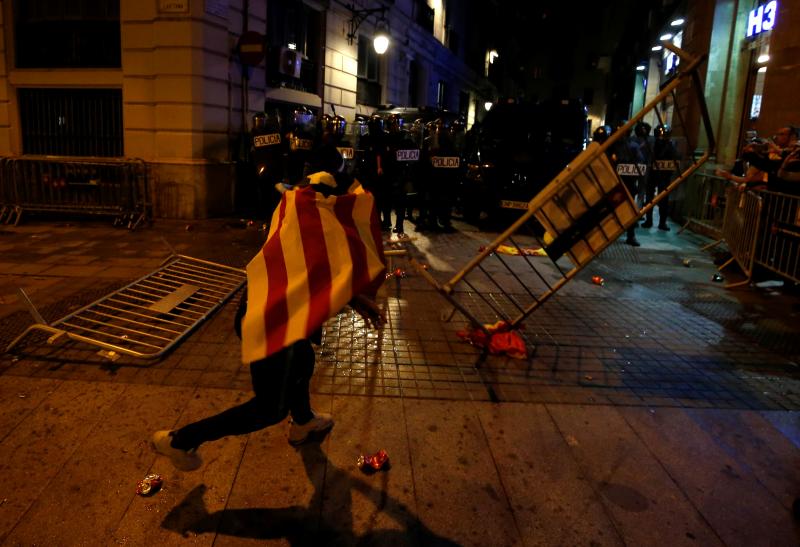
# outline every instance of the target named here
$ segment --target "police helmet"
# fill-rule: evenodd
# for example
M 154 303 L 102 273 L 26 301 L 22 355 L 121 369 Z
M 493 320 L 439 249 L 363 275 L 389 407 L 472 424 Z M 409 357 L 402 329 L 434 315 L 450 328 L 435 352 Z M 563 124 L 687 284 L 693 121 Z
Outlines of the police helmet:
M 403 120 L 398 114 L 392 114 L 387 117 L 386 123 L 388 132 L 395 133 L 401 131 L 403 124 Z
M 611 133 L 611 127 L 607 125 L 603 125 L 595 129 L 593 133 L 592 140 L 601 144 L 607 140 Z
M 259 112 L 254 114 L 252 118 L 252 129 L 254 130 L 259 129 L 263 129 L 266 125 L 266 116 L 263 112 Z
M 378 135 L 383 133 L 383 128 L 384 122 L 382 117 L 377 114 L 373 114 L 369 119 L 368 124 L 368 130 L 370 135 Z
M 292 122 L 295 129 L 299 128 L 308 129 L 313 128 L 314 115 L 312 111 L 306 107 L 301 106 L 294 109 L 292 113 Z
M 334 134 L 334 117 L 328 114 L 323 114 L 318 121 L 318 127 L 321 134 Z
M 450 128 L 450 132 L 454 134 L 460 133 L 464 131 L 466 127 L 465 121 L 459 117 L 452 121 Z
M 654 136 L 659 140 L 664 140 L 669 139 L 671 133 L 671 129 L 669 125 L 665 124 L 660 124 L 655 128 L 654 132 Z
M 643 121 L 639 121 L 635 126 L 634 131 L 635 135 L 640 138 L 645 138 L 649 136 L 652 128 L 648 123 Z
M 441 118 L 436 118 L 432 123 L 431 128 L 431 132 L 438 135 L 444 132 L 445 128 L 445 121 Z
M 338 137 L 343 137 L 345 133 L 347 123 L 344 117 L 338 115 L 334 115 L 333 120 L 333 130 L 334 134 Z

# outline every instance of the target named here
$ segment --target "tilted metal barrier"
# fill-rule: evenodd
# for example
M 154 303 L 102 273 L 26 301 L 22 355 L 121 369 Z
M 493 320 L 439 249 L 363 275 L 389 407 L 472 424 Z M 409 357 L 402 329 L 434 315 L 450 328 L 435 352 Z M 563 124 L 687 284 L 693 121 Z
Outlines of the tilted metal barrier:
M 24 212 L 72 213 L 110 216 L 114 217 L 114 223 L 134 229 L 149 218 L 150 210 L 146 164 L 142 160 L 92 157 L 24 156 L 17 158 L 4 158 L 0 164 L 0 222 L 18 224 Z
M 686 184 L 685 215 L 686 220 L 679 233 L 687 228 L 701 232 L 710 237 L 717 239 L 721 237 L 725 209 L 727 180 L 715 175 L 707 173 L 696 173 Z
M 681 58 L 681 69 L 646 106 L 602 144 L 592 143 L 565 169 L 529 202 L 527 211 L 448 281 L 440 283 L 424 267 L 412 260 L 418 271 L 474 325 L 489 334 L 485 324 L 502 320 L 515 329 L 540 306 L 566 284 L 640 217 L 648 212 L 691 175 L 710 157 L 715 144 L 698 70 L 705 57 L 695 58 L 667 43 L 667 46 Z M 707 150 L 640 209 L 605 154 L 615 142 L 625 137 L 642 118 L 670 96 L 675 101 L 675 113 L 682 112 L 676 88 L 686 83 L 690 89 L 682 90 L 681 98 L 693 97 L 698 103 L 708 144 Z M 521 255 L 522 258 L 503 258 L 504 253 Z
M 47 343 L 53 343 L 63 336 L 102 348 L 101 354 L 112 360 L 123 354 L 139 358 L 155 359 L 161 356 L 171 349 L 217 309 L 245 284 L 246 271 L 186 256 L 178 255 L 169 258 L 161 268 L 51 324 L 46 323 L 27 298 L 24 292 L 20 292 L 36 322 L 19 335 L 7 348 L 8 353 L 32 331 L 42 331 L 51 334 Z
M 762 197 L 756 192 L 742 192 L 734 185 L 730 185 L 726 190 L 726 205 L 721 239 L 710 246 L 712 246 L 724 240 L 731 253 L 732 257 L 718 267 L 720 271 L 735 261 L 747 278 L 743 281 L 725 284 L 725 288 L 733 288 L 748 284 L 752 278 L 755 256 L 757 236 L 762 218 Z

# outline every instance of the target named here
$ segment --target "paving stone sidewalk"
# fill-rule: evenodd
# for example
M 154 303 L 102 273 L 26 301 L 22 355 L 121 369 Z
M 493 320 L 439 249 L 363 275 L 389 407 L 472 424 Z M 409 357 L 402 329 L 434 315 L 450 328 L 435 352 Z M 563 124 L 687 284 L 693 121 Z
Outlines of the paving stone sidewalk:
M 800 489 L 800 447 L 797 294 L 776 284 L 730 293 L 711 280 L 714 258 L 701 252 L 698 235 L 640 231 L 641 249 L 615 244 L 528 320 L 524 333 L 532 355 L 526 360 L 482 355 L 454 334 L 467 323 L 457 316 L 444 322 L 445 301 L 400 258 L 393 264 L 410 275 L 389 278 L 380 295 L 390 322 L 381 332 L 369 332 L 350 311 L 328 321 L 312 388 L 315 407 L 335 414 L 337 425 L 324 442 L 295 450 L 286 443 L 286 424 L 244 437 L 230 438 L 201 447 L 206 464 L 199 472 L 181 474 L 151 452 L 146 442 L 152 430 L 183 424 L 249 398 L 249 373 L 238 361 L 238 341 L 231 329 L 237 295 L 162 361 L 105 360 L 92 347 L 70 342 L 52 347 L 35 334 L 13 355 L 0 356 L 0 469 L 10 487 L 0 496 L 0 540 L 9 545 L 181 544 L 370 545 L 797 545 L 800 531 L 789 510 Z M 4 346 L 32 320 L 16 300 L 16 287 L 24 287 L 48 321 L 57 319 L 155 269 L 172 250 L 242 268 L 259 247 L 263 233 L 234 219 L 189 223 L 163 221 L 134 233 L 94 223 L 0 227 L 0 342 Z M 461 223 L 457 234 L 411 234 L 406 246 L 438 276 L 447 276 L 492 237 Z M 366 476 L 354 467 L 358 453 L 387 448 L 393 466 L 387 471 Z M 135 495 L 136 482 L 150 471 L 164 475 L 165 488 L 151 499 Z M 590 283 L 593 273 L 606 278 L 603 288 Z

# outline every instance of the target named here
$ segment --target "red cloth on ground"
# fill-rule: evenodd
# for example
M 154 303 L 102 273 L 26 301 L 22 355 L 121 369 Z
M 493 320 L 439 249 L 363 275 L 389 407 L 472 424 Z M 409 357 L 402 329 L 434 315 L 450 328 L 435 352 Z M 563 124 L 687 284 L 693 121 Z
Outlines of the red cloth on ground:
M 503 321 L 499 321 L 492 325 L 486 324 L 484 326 L 489 333 L 488 340 L 488 349 L 491 354 L 496 355 L 502 355 L 504 354 L 516 359 L 526 359 L 528 355 L 524 341 L 517 330 L 511 328 L 507 322 Z M 458 331 L 457 334 L 461 339 L 467 341 L 476 346 L 483 348 L 487 347 L 487 335 L 481 328 L 476 328 L 471 330 Z

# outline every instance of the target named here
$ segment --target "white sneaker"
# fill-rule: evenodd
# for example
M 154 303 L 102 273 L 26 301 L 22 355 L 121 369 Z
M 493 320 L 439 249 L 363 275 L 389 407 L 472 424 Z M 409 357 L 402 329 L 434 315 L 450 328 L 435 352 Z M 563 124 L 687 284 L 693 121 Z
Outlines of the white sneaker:
M 171 446 L 171 442 L 172 438 L 169 430 L 162 430 L 154 433 L 152 439 L 152 444 L 154 451 L 170 459 L 175 468 L 184 471 L 192 471 L 198 469 L 202 464 L 202 458 L 196 453 L 196 449 L 188 450 L 178 449 Z
M 334 425 L 334 421 L 330 414 L 320 413 L 314 413 L 314 417 L 306 424 L 300 425 L 292 421 L 289 432 L 288 441 L 291 445 L 296 446 L 304 443 L 310 440 L 322 440 Z

